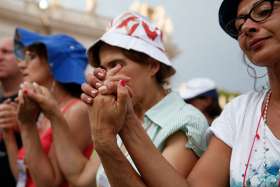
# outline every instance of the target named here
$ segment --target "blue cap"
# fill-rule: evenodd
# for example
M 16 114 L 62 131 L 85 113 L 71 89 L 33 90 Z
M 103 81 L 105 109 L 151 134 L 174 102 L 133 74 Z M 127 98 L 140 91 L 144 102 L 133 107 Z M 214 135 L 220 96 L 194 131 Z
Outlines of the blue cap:
M 26 29 L 21 28 L 17 28 L 15 32 L 15 46 L 14 48 L 16 57 L 20 60 L 22 60 L 25 58 L 24 49 L 34 44 L 42 44 L 46 47 L 48 60 L 49 65 L 55 80 L 63 84 L 72 83 L 81 85 L 85 80 L 85 75 L 84 75 L 87 64 L 87 60 L 86 51 L 85 47 L 73 38 L 67 35 L 63 34 L 51 35 L 47 36 L 32 32 Z
M 229 32 L 229 30 L 237 32 L 235 28 L 234 29 L 232 24 L 232 28 L 226 28 L 227 24 L 233 19 L 236 17 L 237 13 L 238 6 L 240 2 L 240 0 L 223 0 L 223 1 L 220 7 L 219 12 L 219 23 L 223 30 L 229 35 L 235 39 L 237 39 L 237 36 L 232 34 L 232 32 Z

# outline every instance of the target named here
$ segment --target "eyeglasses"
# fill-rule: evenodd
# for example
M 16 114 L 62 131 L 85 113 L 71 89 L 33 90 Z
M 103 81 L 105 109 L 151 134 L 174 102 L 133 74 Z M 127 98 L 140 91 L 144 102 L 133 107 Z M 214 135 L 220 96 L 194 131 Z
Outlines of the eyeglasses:
M 225 28 L 228 32 L 231 35 L 237 38 L 241 33 L 242 35 L 242 29 L 244 24 L 248 18 L 257 23 L 265 21 L 268 17 L 270 17 L 274 9 L 274 7 L 275 1 L 279 1 L 280 0 L 263 0 L 256 3 L 255 3 L 251 10 L 250 10 L 248 14 L 239 16 L 229 21 Z

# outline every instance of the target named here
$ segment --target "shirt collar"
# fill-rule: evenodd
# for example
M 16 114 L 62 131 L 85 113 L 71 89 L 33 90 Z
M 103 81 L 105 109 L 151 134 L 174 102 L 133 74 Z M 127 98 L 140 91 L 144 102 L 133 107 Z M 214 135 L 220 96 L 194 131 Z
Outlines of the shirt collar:
M 161 100 L 151 108 L 145 113 L 145 118 L 147 118 L 152 121 L 158 125 L 162 128 L 165 126 L 168 120 L 168 118 L 173 117 L 174 117 L 182 107 L 186 105 L 186 104 L 183 100 L 178 94 L 174 92 L 171 92 L 167 95 Z

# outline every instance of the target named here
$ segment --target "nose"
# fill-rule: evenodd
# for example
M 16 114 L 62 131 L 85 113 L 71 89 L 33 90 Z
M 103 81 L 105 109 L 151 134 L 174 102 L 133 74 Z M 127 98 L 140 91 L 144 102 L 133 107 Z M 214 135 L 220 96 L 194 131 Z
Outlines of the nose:
M 17 60 L 17 64 L 21 72 L 22 71 L 27 67 L 27 65 L 26 61 L 22 60 L 18 61 Z
M 257 31 L 258 33 L 259 28 L 259 24 L 250 19 L 247 19 L 244 23 L 242 27 L 241 33 L 242 32 L 243 34 L 244 32 L 246 36 L 250 36 L 254 35 Z

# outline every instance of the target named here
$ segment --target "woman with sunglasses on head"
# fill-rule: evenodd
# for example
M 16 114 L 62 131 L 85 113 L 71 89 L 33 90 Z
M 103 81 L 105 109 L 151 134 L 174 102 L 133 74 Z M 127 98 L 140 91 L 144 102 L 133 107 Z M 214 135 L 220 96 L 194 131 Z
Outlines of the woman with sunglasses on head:
M 200 159 L 186 180 L 179 176 L 174 170 L 161 156 L 153 145 L 149 140 L 145 132 L 136 126 L 130 126 L 125 130 L 126 134 L 126 147 L 138 169 L 144 182 L 149 186 L 178 187 L 195 186 L 199 187 L 211 186 L 215 187 L 228 186 L 238 187 L 243 186 L 280 186 L 280 163 L 279 159 L 280 151 L 280 52 L 280 0 L 224 0 L 220 8 L 219 15 L 220 24 L 224 31 L 239 42 L 240 47 L 251 62 L 257 66 L 266 67 L 268 73 L 270 88 L 259 92 L 253 91 L 236 98 L 227 105 L 219 118 L 214 121 L 208 132 L 209 142 L 208 148 L 204 154 Z M 96 72 L 95 78 L 103 79 Z M 90 96 L 89 91 L 86 96 Z M 155 163 L 158 167 L 153 167 Z M 96 87 L 93 83 L 91 86 Z
M 80 101 L 79 97 L 81 92 L 80 86 L 84 81 L 84 73 L 87 63 L 87 59 L 85 55 L 85 49 L 81 44 L 71 37 L 66 35 L 55 35 L 45 36 L 17 27 L 15 37 L 15 53 L 19 61 L 18 65 L 24 77 L 24 82 L 19 93 L 18 104 L 18 118 L 23 145 L 23 149 L 19 149 L 18 160 L 11 160 L 18 183 L 17 185 L 25 187 L 38 186 L 68 186 L 60 169 L 56 152 L 57 137 L 67 135 L 87 157 L 91 154 L 92 147 L 89 129 L 89 120 L 86 105 Z M 64 123 L 59 123 L 51 118 L 52 113 L 62 116 Z M 54 132 L 62 132 L 56 129 L 63 129 L 63 134 Z M 18 164 L 15 169 L 15 162 Z M 64 148 L 59 145 L 59 148 Z

